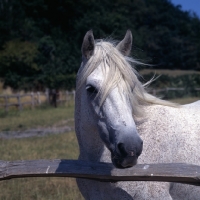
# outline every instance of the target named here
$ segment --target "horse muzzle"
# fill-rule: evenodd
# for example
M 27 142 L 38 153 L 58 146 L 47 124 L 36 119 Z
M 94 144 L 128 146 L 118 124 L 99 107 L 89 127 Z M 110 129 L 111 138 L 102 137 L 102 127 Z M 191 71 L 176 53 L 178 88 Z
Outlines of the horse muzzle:
M 120 168 L 128 168 L 133 166 L 137 164 L 137 162 L 138 156 L 135 155 L 133 151 L 131 151 L 130 154 L 125 157 L 113 154 L 111 156 L 112 162 L 115 167 Z
M 111 151 L 111 159 L 113 164 L 118 168 L 126 168 L 131 167 L 137 164 L 137 160 L 140 155 L 142 151 L 143 145 L 143 141 L 138 137 L 137 143 L 136 144 L 128 141 L 128 142 L 123 141 L 123 144 L 122 141 L 116 145 L 114 151 Z
M 133 151 L 128 151 L 126 154 L 124 150 L 123 154 L 120 155 L 116 153 L 111 153 L 111 157 L 113 165 L 118 168 L 126 168 L 131 167 L 137 164 L 137 160 L 139 156 L 142 153 L 140 152 L 139 154 Z

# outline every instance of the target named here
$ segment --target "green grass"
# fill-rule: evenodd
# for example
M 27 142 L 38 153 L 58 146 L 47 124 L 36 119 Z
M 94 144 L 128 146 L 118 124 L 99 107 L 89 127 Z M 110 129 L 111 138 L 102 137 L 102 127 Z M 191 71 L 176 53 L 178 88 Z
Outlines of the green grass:
M 1 160 L 23 160 L 44 159 L 66 158 L 69 159 L 76 159 L 78 155 L 78 145 L 76 139 L 75 133 L 73 132 L 68 132 L 70 133 L 60 134 L 53 134 L 48 136 L 40 137 L 34 137 L 19 139 L 0 139 L 0 144 Z
M 2 110 L 0 110 L 0 131 L 24 130 L 32 128 L 40 127 L 44 127 L 51 126 L 56 123 L 64 120 L 74 118 L 74 104 L 71 104 L 67 106 L 59 106 L 56 108 L 48 106 L 43 106 L 36 108 L 33 110 L 29 109 L 25 109 L 21 111 L 14 110 L 10 110 L 7 114 Z
M 0 160 L 23 160 L 46 159 L 77 159 L 79 150 L 77 140 L 74 132 L 52 135 L 50 135 L 43 137 L 35 137 L 19 139 L 0 139 Z M 22 178 L 10 180 L 0 182 L 0 199 L 3 200 L 63 200 L 79 200 L 83 199 L 77 187 L 75 179 L 71 178 Z M 27 109 L 20 112 L 12 110 L 7 114 L 3 113 L 0 114 L 0 131 L 5 130 L 22 130 L 39 127 L 46 127 L 54 125 L 62 125 L 62 122 L 68 119 L 73 119 L 74 111 L 74 103 L 67 106 L 60 106 L 56 108 L 45 106 L 33 110 Z M 73 122 L 69 125 L 73 126 Z
M 184 104 L 194 103 L 193 102 L 200 100 L 200 98 L 196 97 L 189 97 L 187 98 L 181 98 L 173 99 L 170 101 L 181 104 L 183 105 Z
M 35 137 L 19 139 L 0 139 L 0 160 L 22 160 L 45 159 L 77 159 L 79 150 L 77 140 L 74 132 L 52 135 L 50 135 L 43 137 Z M 76 185 L 75 179 L 71 178 L 22 178 L 10 180 L 0 182 L 0 199 L 3 200 L 66 200 L 79 200 L 83 199 Z M 57 108 L 45 107 L 32 110 L 25 110 L 19 113 L 13 111 L 4 116 L 1 116 L 0 121 L 0 130 L 7 129 L 14 130 L 34 128 L 39 126 L 42 127 L 52 126 L 52 124 L 59 124 L 63 120 L 73 118 L 74 106 L 61 106 Z M 189 103 L 198 100 L 197 98 L 185 98 L 183 99 L 173 99 L 173 101 L 183 104 Z M 21 123 L 22 127 L 19 126 Z
M 53 135 L 42 137 L 35 137 L 23 139 L 10 139 L 8 140 L 0 139 L 0 144 L 1 160 L 22 160 L 45 159 L 53 159 L 57 158 L 66 159 L 77 159 L 78 153 L 78 146 L 75 134 L 74 132 L 66 133 L 65 134 Z M 16 179 L 4 181 L 0 181 L 0 199 L 3 200 L 52 200 L 69 200 L 79 200 L 83 199 L 78 189 L 76 184 L 75 179 L 69 178 L 19 178 L 21 179 Z

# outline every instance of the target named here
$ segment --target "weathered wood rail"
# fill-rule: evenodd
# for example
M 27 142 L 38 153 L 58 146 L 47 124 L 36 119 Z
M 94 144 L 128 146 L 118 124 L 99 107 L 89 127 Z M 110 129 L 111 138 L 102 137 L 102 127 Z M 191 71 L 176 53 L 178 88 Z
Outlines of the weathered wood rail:
M 112 164 L 108 163 L 95 163 L 77 160 L 61 160 L 57 159 L 55 160 L 33 160 L 11 161 L 0 161 L 0 181 L 8 179 L 30 177 L 73 177 L 91 179 L 106 182 L 129 181 L 148 181 L 171 182 L 176 182 L 194 185 L 200 186 L 200 166 L 193 165 L 180 163 L 173 163 L 151 164 L 139 164 L 131 168 L 123 169 L 119 169 L 115 168 Z

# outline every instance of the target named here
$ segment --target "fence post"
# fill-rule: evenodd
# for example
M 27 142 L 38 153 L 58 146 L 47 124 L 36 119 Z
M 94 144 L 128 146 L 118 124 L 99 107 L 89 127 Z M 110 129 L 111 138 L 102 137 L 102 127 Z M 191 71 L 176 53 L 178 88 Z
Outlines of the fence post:
M 35 105 L 34 96 L 34 92 L 31 92 L 31 106 L 33 110 L 34 108 L 34 103 Z
M 5 101 L 5 112 L 8 112 L 8 96 L 7 95 L 4 97 Z
M 41 92 L 37 92 L 37 101 L 39 105 L 41 104 L 40 93 Z
M 67 107 L 69 103 L 68 100 L 68 91 L 66 89 L 65 95 L 65 99 Z
M 46 102 L 49 103 L 50 103 L 49 94 L 49 89 L 45 91 L 46 98 Z
M 65 99 L 67 102 L 68 98 L 67 100 L 68 92 L 67 90 L 65 93 Z
M 17 94 L 18 106 L 18 110 L 21 111 L 22 110 L 21 97 L 19 93 Z
M 73 95 L 73 99 L 75 102 L 75 90 L 72 91 Z

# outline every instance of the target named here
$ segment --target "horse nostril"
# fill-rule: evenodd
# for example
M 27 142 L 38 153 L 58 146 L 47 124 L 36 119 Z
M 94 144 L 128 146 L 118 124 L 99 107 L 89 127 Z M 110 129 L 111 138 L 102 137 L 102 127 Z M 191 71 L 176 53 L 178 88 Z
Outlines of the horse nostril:
M 139 151 L 136 152 L 136 156 L 139 157 L 141 155 L 143 147 L 143 142 L 141 142 L 141 148 L 137 150 Z
M 124 144 L 123 143 L 119 143 L 117 146 L 120 154 L 125 157 L 125 156 L 129 155 L 128 154 L 125 149 L 124 146 Z

